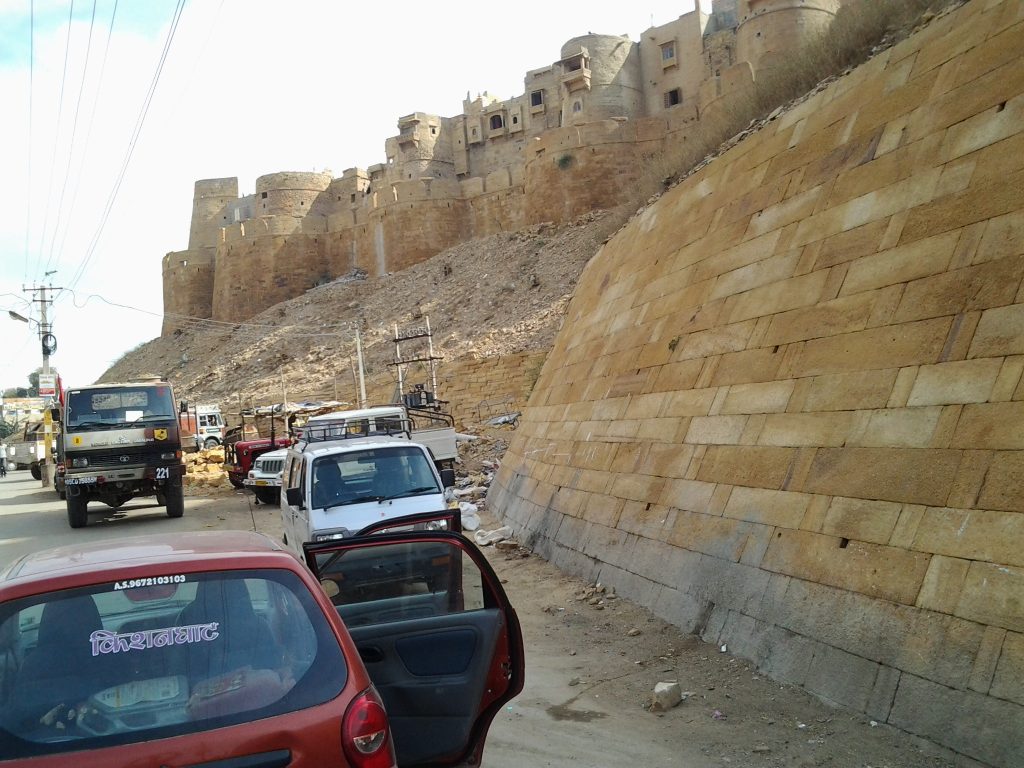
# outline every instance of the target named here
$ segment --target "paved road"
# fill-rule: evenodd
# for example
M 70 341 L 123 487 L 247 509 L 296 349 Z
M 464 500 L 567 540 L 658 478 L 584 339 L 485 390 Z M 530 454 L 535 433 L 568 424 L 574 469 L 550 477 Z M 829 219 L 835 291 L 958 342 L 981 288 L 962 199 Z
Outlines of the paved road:
M 10 472 L 0 483 L 0 568 L 28 552 L 86 541 L 144 535 L 173 531 L 190 531 L 219 528 L 256 529 L 280 539 L 280 527 L 277 509 L 260 505 L 250 508 L 250 498 L 239 493 L 210 497 L 186 497 L 186 509 L 184 517 L 174 520 L 168 518 L 163 507 L 156 506 L 153 499 L 136 499 L 116 511 L 96 502 L 90 504 L 89 525 L 82 529 L 71 529 L 67 522 L 65 503 L 50 489 L 44 488 L 27 470 Z

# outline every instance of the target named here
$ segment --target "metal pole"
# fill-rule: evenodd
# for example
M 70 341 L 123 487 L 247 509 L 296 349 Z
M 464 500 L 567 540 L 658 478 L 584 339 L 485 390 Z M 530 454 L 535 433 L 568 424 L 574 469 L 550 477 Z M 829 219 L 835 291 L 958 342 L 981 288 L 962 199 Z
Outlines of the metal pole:
M 45 488 L 50 485 L 52 459 L 51 452 L 51 444 L 53 432 L 53 426 L 50 411 L 50 403 L 46 402 L 44 413 L 44 459 L 40 468 L 41 476 L 41 486 Z M 41 295 L 40 304 L 41 319 L 40 328 L 40 338 L 42 353 L 42 374 L 49 378 L 50 373 L 49 348 L 46 342 L 46 338 L 50 331 L 47 314 L 48 301 L 46 291 L 46 286 L 41 286 L 40 291 Z
M 403 372 L 401 363 L 401 359 L 399 332 L 397 323 L 394 323 L 395 358 L 396 368 L 398 381 L 399 399 L 404 405 L 404 389 Z
M 364 367 L 361 342 L 360 330 L 356 329 L 356 344 L 358 365 L 359 381 L 359 408 L 366 408 L 366 394 L 364 372 Z
M 429 316 L 426 316 L 426 326 L 428 345 L 429 366 L 431 378 L 431 390 L 436 401 L 439 396 L 437 390 L 436 369 L 435 365 L 434 352 L 432 342 L 432 334 L 430 324 Z

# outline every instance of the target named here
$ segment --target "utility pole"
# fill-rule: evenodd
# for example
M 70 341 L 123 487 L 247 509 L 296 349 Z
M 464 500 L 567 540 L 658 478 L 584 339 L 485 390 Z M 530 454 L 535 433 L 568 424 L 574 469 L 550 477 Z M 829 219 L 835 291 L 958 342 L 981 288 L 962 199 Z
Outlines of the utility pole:
M 62 290 L 51 286 L 42 285 L 38 287 L 27 288 L 23 287 L 23 291 L 39 294 L 39 298 L 33 298 L 32 302 L 38 302 L 40 306 L 40 319 L 39 328 L 42 356 L 42 372 L 40 376 L 41 381 L 44 375 L 48 382 L 51 374 L 50 357 L 56 350 L 57 344 L 48 317 L 48 310 L 53 300 L 47 296 L 47 291 Z M 52 405 L 52 400 L 44 405 L 44 459 L 40 467 L 42 488 L 48 487 L 51 483 L 53 459 L 52 454 L 53 425 L 50 409 Z

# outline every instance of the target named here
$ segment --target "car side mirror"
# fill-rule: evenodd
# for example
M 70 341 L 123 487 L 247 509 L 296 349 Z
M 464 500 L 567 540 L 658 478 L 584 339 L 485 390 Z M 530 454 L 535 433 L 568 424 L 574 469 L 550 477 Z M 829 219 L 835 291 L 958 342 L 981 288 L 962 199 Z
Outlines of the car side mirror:
M 440 471 L 443 487 L 450 488 L 455 485 L 456 475 L 455 470 L 450 468 L 445 468 Z
M 179 412 L 183 414 L 187 414 L 189 407 L 187 401 L 181 401 L 179 404 Z
M 301 488 L 287 488 L 285 493 L 288 504 L 292 506 L 303 507 L 302 490 Z

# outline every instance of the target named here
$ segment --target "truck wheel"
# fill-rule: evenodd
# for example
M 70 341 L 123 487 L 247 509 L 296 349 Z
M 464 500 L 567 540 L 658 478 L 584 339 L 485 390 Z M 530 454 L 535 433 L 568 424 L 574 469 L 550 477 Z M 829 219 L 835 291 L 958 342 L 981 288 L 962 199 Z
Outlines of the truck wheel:
M 184 506 L 183 487 L 179 485 L 175 487 L 166 487 L 164 495 L 166 502 L 166 512 L 169 518 L 179 518 L 183 516 L 184 510 Z
M 39 463 L 31 463 L 30 470 L 32 478 L 36 480 L 41 480 L 41 469 Z
M 220 444 L 218 440 L 212 437 L 206 439 L 203 446 L 207 450 L 218 447 Z
M 86 526 L 88 519 L 87 504 L 88 506 L 88 499 L 82 492 L 74 496 L 67 496 L 66 501 L 68 521 L 71 528 L 80 528 Z

